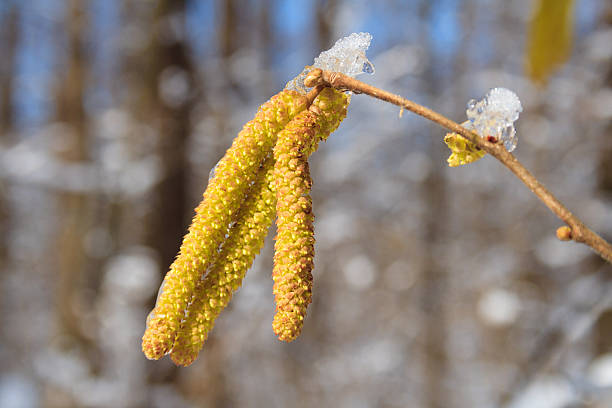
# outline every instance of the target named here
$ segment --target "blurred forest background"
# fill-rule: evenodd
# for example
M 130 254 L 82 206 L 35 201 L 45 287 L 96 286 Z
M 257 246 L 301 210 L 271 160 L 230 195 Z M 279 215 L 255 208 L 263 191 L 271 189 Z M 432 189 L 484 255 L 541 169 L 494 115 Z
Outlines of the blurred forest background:
M 271 274 L 272 234 L 229 308 L 223 313 L 195 365 L 178 369 L 167 359 L 147 362 L 140 350 L 140 340 L 159 285 L 177 250 L 212 169 L 241 127 L 263 103 L 340 37 L 363 30 L 375 37 L 368 53 L 377 73 L 360 79 L 431 107 L 460 122 L 465 120 L 465 102 L 501 85 L 519 94 L 525 109 L 518 122 L 518 158 L 585 222 L 609 240 L 612 236 L 612 3 L 608 0 L 576 0 L 573 10 L 573 46 L 570 60 L 542 86 L 532 82 L 524 72 L 530 21 L 539 0 L 414 0 L 408 1 L 282 0 L 0 0 L 0 407 L 437 407 L 567 408 L 612 406 L 612 268 L 583 246 L 557 241 L 553 233 L 561 223 L 517 180 L 491 157 L 458 169 L 447 168 L 443 129 L 367 96 L 354 95 L 346 121 L 312 159 L 317 243 L 314 296 L 301 338 L 289 345 L 277 341 L 270 328 L 274 311 Z

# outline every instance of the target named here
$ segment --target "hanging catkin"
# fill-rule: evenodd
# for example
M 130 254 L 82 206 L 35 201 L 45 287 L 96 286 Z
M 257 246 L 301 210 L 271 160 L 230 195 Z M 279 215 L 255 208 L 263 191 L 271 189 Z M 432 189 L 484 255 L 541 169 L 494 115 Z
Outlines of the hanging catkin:
M 210 180 L 202 201 L 198 206 L 192 223 L 184 239 L 177 257 L 166 276 L 155 307 L 151 313 L 142 342 L 142 348 L 147 358 L 157 359 L 169 352 L 174 342 L 175 336 L 185 315 L 185 311 L 192 298 L 194 288 L 213 260 L 225 238 L 229 225 L 233 222 L 247 192 L 264 160 L 275 144 L 278 132 L 297 114 L 307 107 L 307 98 L 297 92 L 284 90 L 261 106 L 254 119 L 246 124 L 217 166 L 214 177 Z
M 241 208 L 236 222 L 229 232 L 229 237 L 223 245 L 220 255 L 204 279 L 199 282 L 194 292 L 193 301 L 188 310 L 188 315 L 181 327 L 176 338 L 171 357 L 176 364 L 189 365 L 194 361 L 213 327 L 215 319 L 231 300 L 233 292 L 239 288 L 246 272 L 263 246 L 266 235 L 276 212 L 276 197 L 274 185 L 274 159 L 270 156 L 258 173 L 258 177 Z M 308 156 L 315 150 L 320 140 L 325 140 L 339 125 L 346 115 L 348 96 L 330 89 L 323 90 L 310 109 L 316 117 L 318 126 L 314 141 L 307 150 Z
M 308 161 L 308 157 L 320 140 L 324 140 L 339 124 L 346 115 L 348 97 L 337 91 L 326 87 L 309 110 L 299 114 L 278 134 L 278 142 L 274 149 L 275 164 L 274 171 L 276 191 L 277 231 L 273 272 L 276 312 L 273 322 L 273 331 L 281 341 L 292 341 L 300 334 L 306 314 L 306 310 L 312 299 L 312 274 L 315 243 L 313 221 L 312 202 L 310 191 L 312 184 Z

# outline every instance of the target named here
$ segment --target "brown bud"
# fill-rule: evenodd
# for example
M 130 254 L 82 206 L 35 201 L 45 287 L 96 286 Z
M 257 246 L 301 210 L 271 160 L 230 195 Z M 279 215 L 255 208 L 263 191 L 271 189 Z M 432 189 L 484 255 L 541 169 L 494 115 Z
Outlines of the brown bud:
M 317 85 L 320 81 L 322 75 L 322 71 L 320 68 L 316 68 L 312 70 L 311 70 L 306 76 L 304 80 L 304 85 L 307 87 L 313 87 Z
M 570 227 L 566 226 L 561 226 L 563 227 L 559 227 L 556 231 L 556 235 L 559 240 L 564 241 L 568 241 L 572 239 L 572 231 Z

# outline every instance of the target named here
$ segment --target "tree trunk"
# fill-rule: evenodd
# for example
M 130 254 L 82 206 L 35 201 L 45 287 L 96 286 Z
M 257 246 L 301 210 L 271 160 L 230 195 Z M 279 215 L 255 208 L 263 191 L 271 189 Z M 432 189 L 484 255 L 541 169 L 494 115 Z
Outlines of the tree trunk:
M 20 16 L 17 6 L 14 4 L 2 18 L 0 25 L 0 42 L 3 52 L 3 57 L 0 63 L 0 133 L 5 141 L 13 129 L 15 117 L 13 98 L 14 90 L 14 84 L 16 65 L 16 53 L 19 41 L 19 28 Z
M 14 84 L 16 65 L 15 61 L 16 53 L 19 41 L 19 15 L 17 6 L 13 4 L 0 20 L 0 49 L 4 50 L 4 55 L 0 63 L 0 145 L 7 145 L 11 143 L 12 135 L 14 128 L 15 117 L 13 97 L 14 95 Z M 0 180 L 0 265 L 7 265 L 7 239 L 10 229 L 10 220 L 6 180 Z
M 89 136 L 84 101 L 89 68 L 85 47 L 88 21 L 87 14 L 87 1 L 71 0 L 66 4 L 66 14 L 64 26 L 67 31 L 67 53 L 63 68 L 58 77 L 55 92 L 57 121 L 65 123 L 68 130 L 65 135 L 66 146 L 58 155 L 58 159 L 67 164 L 85 162 L 89 160 Z M 87 273 L 89 260 L 83 248 L 84 237 L 90 226 L 91 214 L 91 200 L 84 192 L 60 191 L 58 195 L 59 208 L 61 212 L 57 245 L 57 252 L 59 267 L 57 296 L 58 300 L 58 310 L 61 327 L 72 337 L 87 343 L 87 337 L 81 332 L 79 321 L 80 316 L 74 307 L 77 290 Z
M 329 49 L 333 44 L 334 39 L 332 38 L 334 35 L 333 31 L 334 21 L 338 4 L 336 0 L 317 0 L 316 17 L 317 32 L 318 46 L 319 50 L 316 51 L 315 56 L 321 51 Z
M 150 216 L 145 221 L 145 244 L 156 250 L 159 255 L 163 272 L 169 267 L 176 255 L 183 237 L 186 232 L 191 213 L 188 205 L 187 182 L 188 167 L 186 155 L 186 144 L 191 130 L 190 115 L 196 95 L 196 83 L 193 66 L 190 61 L 185 34 L 185 20 L 186 0 L 162 0 L 157 3 L 152 15 L 147 16 L 148 8 L 136 11 L 133 24 L 138 24 L 142 30 L 148 30 L 146 37 L 150 40 L 141 54 L 126 58 L 124 70 L 128 71 L 129 85 L 133 90 L 134 99 L 128 102 L 133 113 L 139 122 L 150 124 L 157 133 L 156 149 L 160 159 L 163 174 L 162 179 L 151 194 L 152 207 Z M 150 21 L 146 25 L 137 21 Z
M 425 216 L 424 242 L 426 243 L 427 252 L 424 257 L 424 262 L 422 274 L 423 278 L 421 290 L 421 307 L 424 318 L 424 338 L 425 350 L 424 359 L 424 406 L 431 408 L 441 408 L 449 406 L 445 390 L 445 380 L 448 362 L 446 347 L 447 328 L 445 303 L 448 281 L 444 267 L 440 263 L 440 246 L 444 233 L 448 208 L 446 201 L 446 184 L 443 167 L 435 164 L 423 185 L 424 189 L 423 195 L 428 211 Z M 439 128 L 429 124 L 428 130 L 437 134 L 428 137 L 431 161 L 436 164 L 445 162 L 446 148 L 437 135 Z M 439 77 L 435 77 L 433 71 L 429 68 L 425 82 L 429 88 L 427 94 L 432 95 L 439 95 L 442 84 Z M 422 14 L 425 19 L 430 19 L 430 10 L 434 7 L 433 2 L 427 1 L 422 7 Z M 429 43 L 433 34 L 429 33 Z M 428 49 L 434 49 L 430 45 Z

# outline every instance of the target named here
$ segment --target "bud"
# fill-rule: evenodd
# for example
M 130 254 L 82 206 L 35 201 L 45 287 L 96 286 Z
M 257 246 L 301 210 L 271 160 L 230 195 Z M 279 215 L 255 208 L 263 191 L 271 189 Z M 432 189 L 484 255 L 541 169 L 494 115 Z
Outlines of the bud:
M 445 136 L 444 141 L 452 152 L 450 156 L 447 160 L 450 167 L 455 167 L 461 165 L 468 164 L 478 160 L 484 156 L 485 152 L 477 147 L 476 145 L 456 133 L 449 133 Z
M 322 75 L 322 70 L 319 68 L 315 68 L 309 72 L 304 79 L 304 85 L 307 87 L 313 87 L 317 85 L 321 79 Z
M 564 241 L 568 241 L 572 239 L 572 231 L 570 227 L 568 226 L 561 226 L 563 227 L 559 227 L 556 231 L 556 235 L 559 240 Z

